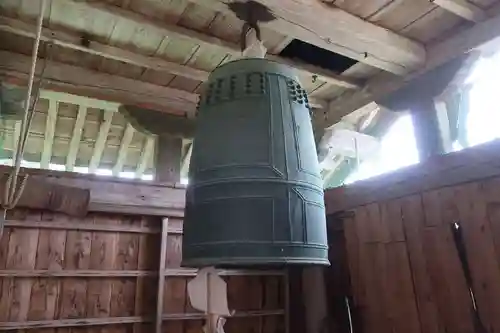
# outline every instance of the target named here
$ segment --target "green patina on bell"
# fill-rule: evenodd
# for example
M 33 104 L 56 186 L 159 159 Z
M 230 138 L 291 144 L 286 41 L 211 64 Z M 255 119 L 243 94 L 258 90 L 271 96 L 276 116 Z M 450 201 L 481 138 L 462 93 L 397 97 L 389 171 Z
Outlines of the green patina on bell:
M 309 110 L 308 98 L 292 69 L 284 65 L 262 59 L 244 59 L 228 63 L 216 69 L 210 76 L 200 100 L 198 118 L 189 173 L 189 185 L 187 189 L 183 244 L 183 265 L 192 267 L 303 264 L 328 264 L 328 253 L 323 192 Z

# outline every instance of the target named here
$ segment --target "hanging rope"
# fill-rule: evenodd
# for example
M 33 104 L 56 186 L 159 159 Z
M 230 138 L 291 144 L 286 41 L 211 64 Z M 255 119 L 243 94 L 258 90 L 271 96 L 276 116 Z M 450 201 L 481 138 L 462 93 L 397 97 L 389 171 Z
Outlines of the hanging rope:
M 35 75 L 38 52 L 41 37 L 46 0 L 40 0 L 39 15 L 37 21 L 37 31 L 32 53 L 32 61 L 31 65 L 22 121 L 20 135 L 17 142 L 15 158 L 13 162 L 13 168 L 6 182 L 1 204 L 2 214 L 0 217 L 0 236 L 2 235 L 6 218 L 7 210 L 13 209 L 17 204 L 27 184 L 28 175 L 24 175 L 18 187 L 18 178 L 21 166 L 21 163 L 30 127 L 34 113 L 34 108 L 38 99 L 41 82 L 41 78 L 36 89 L 36 97 L 31 102 Z

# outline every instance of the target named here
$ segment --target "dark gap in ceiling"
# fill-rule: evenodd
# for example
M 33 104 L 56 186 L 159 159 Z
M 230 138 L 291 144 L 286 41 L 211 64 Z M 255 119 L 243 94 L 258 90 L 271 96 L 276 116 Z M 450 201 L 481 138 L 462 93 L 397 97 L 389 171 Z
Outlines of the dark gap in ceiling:
M 324 68 L 340 74 L 341 73 L 358 62 L 355 60 L 341 55 L 315 46 L 307 43 L 300 40 L 294 39 L 288 46 L 284 48 L 280 54 L 283 57 L 293 59 L 300 60 L 306 63 Z

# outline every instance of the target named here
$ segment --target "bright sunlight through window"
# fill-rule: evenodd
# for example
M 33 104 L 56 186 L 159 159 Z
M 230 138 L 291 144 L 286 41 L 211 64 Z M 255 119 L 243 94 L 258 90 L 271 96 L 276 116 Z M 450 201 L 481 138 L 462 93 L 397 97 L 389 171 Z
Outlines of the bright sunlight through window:
M 500 51 L 493 56 L 479 61 L 468 80 L 473 84 L 470 94 L 470 109 L 466 124 L 468 145 L 472 146 L 487 142 L 500 137 L 500 98 L 498 78 L 500 74 Z M 419 161 L 411 116 L 406 113 L 395 122 L 381 140 L 381 148 L 378 155 L 362 162 L 358 169 L 345 180 L 346 184 L 369 178 L 407 166 L 418 163 Z M 462 148 L 455 145 L 454 149 L 458 150 Z

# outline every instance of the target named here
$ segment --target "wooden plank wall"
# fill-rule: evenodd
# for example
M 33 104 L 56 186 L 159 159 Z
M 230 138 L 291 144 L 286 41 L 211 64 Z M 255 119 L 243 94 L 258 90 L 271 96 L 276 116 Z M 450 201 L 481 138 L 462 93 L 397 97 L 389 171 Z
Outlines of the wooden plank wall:
M 356 332 L 369 333 L 401 332 L 408 333 L 439 333 L 500 332 L 500 176 L 471 182 L 435 189 L 388 200 L 366 204 L 354 208 L 349 216 L 330 220 L 330 229 L 342 229 L 343 237 L 332 238 L 330 230 L 330 243 L 334 242 L 337 249 L 331 256 L 331 262 L 337 266 L 329 269 L 328 278 L 330 300 L 338 298 L 338 294 L 351 299 L 351 314 Z M 344 325 L 332 332 L 339 333 L 350 332 Z M 337 265 L 343 260 L 347 260 L 347 268 Z M 343 323 L 333 311 L 331 316 L 337 318 L 336 323 Z M 338 278 L 339 273 L 347 276 Z
M 5 330 L 48 333 L 57 332 L 153 332 L 156 314 L 162 221 L 160 217 L 149 217 L 103 213 L 90 213 L 86 218 L 70 218 L 65 215 L 36 210 L 18 209 L 10 212 L 4 233 L 0 240 L 0 331 Z M 236 332 L 261 333 L 284 332 L 284 277 L 282 273 L 276 272 L 227 271 L 229 308 L 236 311 L 235 318 L 229 319 L 225 327 L 227 333 Z M 182 220 L 170 217 L 168 224 L 165 281 L 162 310 L 163 318 L 162 331 L 170 333 L 201 333 L 203 315 L 192 308 L 187 297 L 186 283 L 196 274 L 194 270 L 180 268 L 182 237 Z

